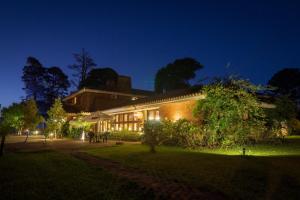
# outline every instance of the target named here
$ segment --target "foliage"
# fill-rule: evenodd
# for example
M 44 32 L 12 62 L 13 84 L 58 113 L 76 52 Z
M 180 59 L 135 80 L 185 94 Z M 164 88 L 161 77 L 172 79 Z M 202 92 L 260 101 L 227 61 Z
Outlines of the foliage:
M 31 99 L 24 102 L 24 128 L 30 130 L 28 131 L 32 131 L 36 129 L 37 125 L 43 121 L 43 117 L 39 115 L 37 105 L 34 99 Z
M 268 84 L 272 86 L 276 87 L 276 92 L 282 95 L 289 95 L 292 99 L 300 101 L 300 68 L 285 68 L 275 73 L 269 81 Z
M 74 119 L 69 122 L 70 126 L 70 128 L 78 128 L 82 129 L 86 131 L 89 131 L 90 127 L 91 127 L 92 123 L 87 121 L 83 118 L 85 118 L 85 115 L 81 113 L 82 114 L 78 114 Z
M 36 102 L 38 106 L 40 113 L 46 114 L 46 112 L 51 106 L 56 98 L 62 97 L 66 95 L 67 90 L 69 86 L 68 76 L 64 74 L 62 70 L 58 67 L 53 67 L 47 68 L 42 65 L 36 58 L 32 57 L 28 57 L 26 66 L 24 66 L 22 79 L 25 85 L 24 89 L 26 93 L 26 98 L 28 99 L 33 98 Z
M 74 71 L 72 83 L 79 89 L 80 86 L 82 82 L 86 80 L 87 76 L 91 69 L 95 67 L 96 65 L 91 57 L 88 52 L 87 52 L 83 49 L 82 48 L 82 52 L 73 54 L 74 57 L 76 62 L 75 64 L 69 66 L 70 69 Z
M 55 136 L 56 138 L 58 133 L 61 137 L 62 135 L 62 127 L 66 120 L 66 113 L 64 110 L 60 99 L 56 99 L 54 103 L 50 109 L 47 113 L 48 114 L 48 118 L 46 122 L 47 130 L 45 130 L 49 133 L 50 132 L 54 132 L 55 134 Z
M 193 148 L 197 147 L 202 146 L 203 140 L 203 135 L 202 131 L 200 127 L 185 119 L 180 119 L 173 123 L 171 121 L 171 126 L 173 126 L 173 133 L 174 133 L 172 137 L 176 139 L 177 141 L 177 146 L 185 147 L 189 147 Z
M 44 77 L 45 83 L 46 84 L 44 92 L 47 108 L 50 108 L 51 106 L 54 102 L 56 98 L 60 98 L 65 96 L 66 94 L 67 96 L 67 91 L 70 85 L 69 81 L 68 80 L 68 76 L 64 74 L 64 72 L 58 67 L 49 67 L 51 68 L 46 68 Z
M 289 125 L 290 123 L 291 133 L 291 134 L 298 135 L 300 135 L 300 120 L 299 120 L 295 118 L 293 119 L 291 119 Z
M 279 96 L 281 97 L 277 97 L 274 103 L 276 107 L 273 109 L 267 109 L 265 110 L 267 118 L 267 125 L 276 136 L 286 136 L 289 132 L 293 131 L 291 129 L 291 124 L 292 120 L 296 120 L 297 110 L 295 103 L 286 96 Z
M 137 132 L 125 130 L 121 130 L 123 131 L 114 131 L 109 134 L 109 139 L 125 141 L 140 141 L 141 139 L 141 134 Z
M 144 125 L 144 134 L 143 139 L 145 144 L 147 144 L 150 148 L 150 152 L 154 153 L 156 152 L 155 148 L 156 146 L 161 144 L 165 141 L 169 139 L 170 136 L 166 134 L 170 132 L 163 131 L 163 123 L 159 121 L 146 121 Z
M 195 78 L 196 75 L 195 72 L 203 67 L 199 62 L 192 58 L 185 58 L 181 59 L 178 59 L 173 62 L 162 68 L 156 73 L 155 82 L 155 91 L 159 93 L 165 92 L 177 89 L 181 89 L 190 87 L 190 85 L 189 80 Z
M 68 136 L 69 138 L 78 139 L 81 137 L 83 130 L 83 128 L 78 128 L 70 127 L 68 132 Z
M 2 116 L 5 122 L 6 123 L 10 124 L 10 125 L 13 129 L 19 133 L 20 132 L 21 132 L 24 127 L 24 119 L 25 115 L 24 110 L 24 105 L 20 103 L 13 103 L 12 105 L 7 108 L 3 108 L 2 112 Z
M 43 79 L 44 77 L 45 69 L 42 65 L 36 58 L 32 57 L 28 57 L 27 60 L 26 66 L 24 66 L 22 79 L 25 85 L 24 89 L 28 98 L 32 98 L 36 101 L 40 100 L 41 98 L 43 101 L 44 89 L 44 83 Z
M 252 137 L 257 140 L 263 136 L 264 130 L 264 120 L 265 116 L 260 103 L 255 94 L 257 87 L 244 80 L 239 80 L 231 79 L 226 85 L 219 82 L 203 87 L 203 93 L 206 94 L 206 99 L 198 101 L 194 111 L 194 116 L 203 116 L 204 122 L 205 139 L 208 146 L 216 146 L 236 144 L 244 144 Z
M 97 69 L 92 69 L 88 74 L 87 78 L 81 82 L 79 87 L 82 88 L 101 89 L 109 89 L 113 90 L 116 89 L 118 79 L 118 75 L 116 71 L 110 68 L 95 68 Z

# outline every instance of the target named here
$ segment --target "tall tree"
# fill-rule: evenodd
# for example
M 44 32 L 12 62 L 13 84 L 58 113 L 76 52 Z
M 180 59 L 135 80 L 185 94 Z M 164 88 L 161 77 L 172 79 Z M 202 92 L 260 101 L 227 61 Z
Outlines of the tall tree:
M 155 82 L 155 91 L 159 93 L 165 92 L 177 89 L 180 89 L 189 88 L 191 85 L 189 81 L 194 78 L 195 78 L 196 74 L 195 72 L 204 67 L 199 62 L 192 58 L 184 58 L 182 59 L 178 59 L 173 62 L 162 68 L 156 73 Z
M 47 113 L 48 114 L 48 118 L 46 122 L 47 128 L 47 132 L 54 132 L 55 134 L 55 138 L 57 137 L 57 133 L 61 135 L 61 130 L 63 125 L 65 121 L 66 116 L 66 112 L 64 110 L 60 99 L 56 99 L 54 103 L 50 109 Z
M 27 134 L 27 136 L 25 140 L 25 144 L 27 142 L 28 136 L 30 131 L 34 131 L 38 125 L 40 123 L 43 121 L 43 117 L 40 115 L 39 114 L 37 105 L 34 99 L 28 99 L 24 104 L 24 114 L 25 112 L 24 119 L 24 128 L 27 129 L 28 129 Z
M 74 71 L 73 78 L 74 76 L 74 80 L 72 80 L 72 84 L 73 84 L 79 89 L 81 83 L 86 80 L 88 74 L 96 65 L 91 57 L 88 52 L 85 51 L 85 49 L 81 49 L 83 50 L 79 53 L 77 53 L 73 54 L 76 63 L 69 66 L 70 69 Z
M 42 65 L 36 58 L 32 57 L 27 57 L 27 62 L 23 69 L 23 74 L 22 79 L 24 83 L 25 87 L 23 89 L 25 90 L 27 99 L 32 98 L 36 101 L 38 101 L 43 100 L 44 90 L 44 80 L 43 82 L 44 77 L 45 69 Z
M 64 72 L 58 67 L 51 67 L 46 69 L 44 77 L 46 85 L 45 88 L 45 98 L 47 111 L 49 109 L 54 102 L 56 98 L 61 98 L 67 95 L 67 91 L 70 85 L 69 81 L 68 80 L 68 76 L 64 74 Z
M 80 85 L 80 88 L 87 87 L 85 88 L 100 89 L 114 89 L 117 85 L 118 77 L 118 73 L 114 70 L 111 68 L 95 68 L 97 69 L 92 69 L 89 73 L 86 79 L 87 80 L 82 81 Z
M 289 95 L 292 99 L 298 101 L 300 104 L 300 68 L 285 68 L 275 73 L 269 81 L 268 84 L 275 87 L 275 92 L 282 95 Z
M 69 83 L 68 78 L 59 67 L 53 67 L 47 68 L 42 65 L 36 58 L 32 57 L 28 57 L 26 66 L 23 69 L 23 74 L 22 79 L 25 85 L 24 89 L 26 93 L 26 99 L 30 99 L 33 98 L 37 104 L 40 113 L 46 116 L 46 112 L 50 107 L 56 98 L 61 98 L 67 94 L 67 90 L 70 84 Z

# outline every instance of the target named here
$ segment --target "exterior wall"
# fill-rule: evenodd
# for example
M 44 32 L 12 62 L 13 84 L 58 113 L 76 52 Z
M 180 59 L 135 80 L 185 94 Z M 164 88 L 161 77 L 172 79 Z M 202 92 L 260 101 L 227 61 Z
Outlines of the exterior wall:
M 162 119 L 166 119 L 170 120 L 175 121 L 181 118 L 185 118 L 185 119 L 193 121 L 196 120 L 193 116 L 193 108 L 194 108 L 196 104 L 196 100 L 188 100 L 188 101 L 173 103 L 161 105 L 159 109 L 160 117 Z
M 105 122 L 99 123 L 98 132 L 109 131 L 118 131 L 125 130 L 141 132 L 143 131 L 144 122 L 148 120 L 170 120 L 175 121 L 182 118 L 192 121 L 197 121 L 197 119 L 193 117 L 193 109 L 196 104 L 196 100 L 186 100 L 186 101 L 163 104 L 158 107 L 151 107 L 144 110 L 138 111 L 132 110 L 132 112 L 121 113 L 117 113 L 112 115 L 112 120 Z
M 98 93 L 86 92 L 80 94 L 75 97 L 66 101 L 65 104 L 76 112 L 81 112 L 81 111 L 85 112 L 89 112 L 106 109 L 117 106 L 121 104 L 126 103 L 131 101 L 132 97 L 128 96 L 116 95 L 112 94 Z

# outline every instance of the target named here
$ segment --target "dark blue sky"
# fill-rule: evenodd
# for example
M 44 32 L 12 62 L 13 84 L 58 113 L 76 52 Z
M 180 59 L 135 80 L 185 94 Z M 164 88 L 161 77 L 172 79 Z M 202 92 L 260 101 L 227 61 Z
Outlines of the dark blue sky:
M 122 74 L 131 76 L 135 88 L 152 89 L 155 72 L 161 67 L 177 58 L 189 56 L 195 58 L 206 67 L 198 73 L 198 78 L 210 77 L 232 73 L 239 74 L 251 80 L 255 83 L 265 84 L 274 72 L 284 67 L 300 67 L 300 1 L 256 1 L 252 0 L 228 1 L 219 0 L 195 1 L 184 0 L 180 1 L 147 0 L 93 1 L 89 0 L 73 1 L 29 1 L 18 1 L 8 0 L 0 2 L 0 72 L 1 76 L 0 89 L 0 101 L 1 105 L 7 105 L 14 101 L 19 101 L 24 94 L 22 90 L 23 85 L 21 81 L 22 69 L 28 56 L 33 56 L 37 58 L 46 66 L 60 66 L 65 72 L 69 74 L 67 66 L 73 63 L 72 53 L 77 52 L 83 47 L 87 49 L 100 67 L 112 67 Z

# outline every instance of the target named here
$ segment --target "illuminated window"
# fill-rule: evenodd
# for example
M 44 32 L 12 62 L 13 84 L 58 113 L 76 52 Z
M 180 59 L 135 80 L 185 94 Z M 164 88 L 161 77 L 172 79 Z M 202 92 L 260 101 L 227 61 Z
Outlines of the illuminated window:
M 116 115 L 115 118 L 116 122 L 119 122 L 119 115 Z
M 134 123 L 134 131 L 137 131 L 137 123 Z
M 124 130 L 128 130 L 128 124 L 126 122 L 124 125 Z
M 124 114 L 124 122 L 127 122 L 128 120 L 128 115 L 126 114 Z
M 133 113 L 130 113 L 128 117 L 129 121 L 133 121 L 134 120 L 134 116 Z
M 120 114 L 119 117 L 119 121 L 122 122 L 123 122 L 123 114 Z
M 129 131 L 132 131 L 133 129 L 133 124 L 131 123 L 129 123 L 128 128 Z

